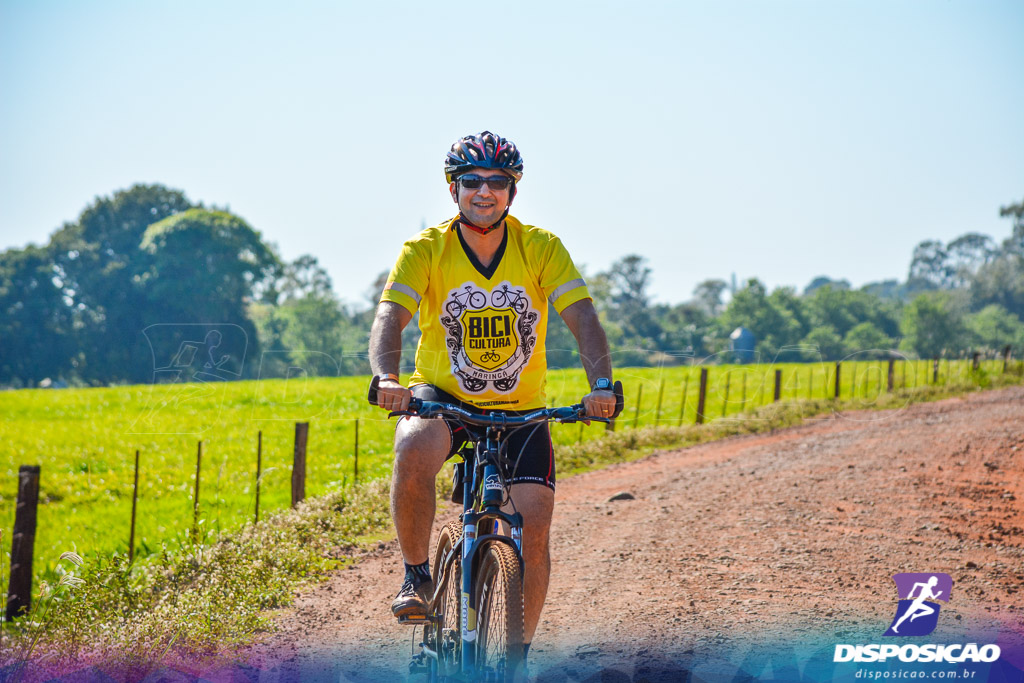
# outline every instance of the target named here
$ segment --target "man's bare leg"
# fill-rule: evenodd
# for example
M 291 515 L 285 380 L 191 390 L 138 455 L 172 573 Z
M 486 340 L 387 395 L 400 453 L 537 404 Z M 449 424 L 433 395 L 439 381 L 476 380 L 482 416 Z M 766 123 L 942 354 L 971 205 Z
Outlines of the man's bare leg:
M 449 428 L 441 420 L 428 420 L 412 417 L 401 419 L 396 429 L 395 442 L 395 458 L 390 495 L 391 511 L 404 561 L 412 566 L 428 561 L 430 534 L 434 517 L 436 496 L 435 487 L 436 476 L 442 467 L 451 444 Z
M 537 626 L 546 596 L 550 572 L 549 535 L 554 503 L 554 491 L 542 484 L 522 483 L 511 486 L 511 497 L 524 519 L 523 540 L 524 576 L 524 641 L 531 644 Z

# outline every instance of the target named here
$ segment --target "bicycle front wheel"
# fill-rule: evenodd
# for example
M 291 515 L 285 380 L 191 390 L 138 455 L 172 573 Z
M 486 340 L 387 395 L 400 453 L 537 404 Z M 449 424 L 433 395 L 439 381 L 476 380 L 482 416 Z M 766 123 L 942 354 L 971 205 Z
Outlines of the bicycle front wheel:
M 491 542 L 483 549 L 475 585 L 477 616 L 476 664 L 481 680 L 510 682 L 515 680 L 516 672 L 522 659 L 524 632 L 522 574 L 519 560 L 513 548 L 502 542 Z
M 453 561 L 446 568 L 445 560 L 460 541 L 463 533 L 462 521 L 456 520 L 446 524 L 441 530 L 435 548 L 432 564 L 432 574 L 440 590 L 435 592 L 436 599 L 431 606 L 431 611 L 439 616 L 439 621 L 434 625 L 426 627 L 425 640 L 438 653 L 438 669 L 441 677 L 455 674 L 460 668 L 461 630 L 459 621 L 460 605 L 461 560 L 457 554 L 452 557 Z

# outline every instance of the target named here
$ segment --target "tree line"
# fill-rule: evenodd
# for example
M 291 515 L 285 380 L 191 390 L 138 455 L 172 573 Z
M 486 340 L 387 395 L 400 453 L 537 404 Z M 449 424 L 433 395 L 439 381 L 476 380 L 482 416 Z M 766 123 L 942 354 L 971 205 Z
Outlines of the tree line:
M 46 245 L 9 249 L 0 253 L 0 386 L 36 386 L 46 378 L 80 385 L 289 376 L 297 372 L 321 375 L 366 374 L 370 370 L 365 355 L 374 306 L 387 273 L 368 286 L 364 305 L 345 304 L 335 295 L 330 277 L 311 254 L 289 262 L 248 223 L 226 209 L 191 202 L 180 189 L 140 184 L 95 201 L 54 232 Z M 730 334 L 741 326 L 753 333 L 760 360 L 836 360 L 859 351 L 882 356 L 897 350 L 917 357 L 958 356 L 975 351 L 996 351 L 1009 344 L 1020 354 L 1024 346 L 1024 208 L 1024 201 L 1000 209 L 1012 224 L 1011 235 L 1000 243 L 985 235 L 970 232 L 946 244 L 931 239 L 913 250 L 906 280 L 887 280 L 852 289 L 848 282 L 819 276 L 801 292 L 787 286 L 769 290 L 756 278 L 733 290 L 723 279 L 700 282 L 689 301 L 675 304 L 652 303 L 649 290 L 651 270 L 642 256 L 626 255 L 604 272 L 585 274 L 619 366 L 683 362 L 686 357 L 729 356 Z M 560 368 L 578 364 L 575 340 L 552 310 L 548 328 L 549 363 Z M 404 345 L 413 349 L 419 332 L 413 323 L 405 330 Z M 403 360 L 411 368 L 412 353 Z

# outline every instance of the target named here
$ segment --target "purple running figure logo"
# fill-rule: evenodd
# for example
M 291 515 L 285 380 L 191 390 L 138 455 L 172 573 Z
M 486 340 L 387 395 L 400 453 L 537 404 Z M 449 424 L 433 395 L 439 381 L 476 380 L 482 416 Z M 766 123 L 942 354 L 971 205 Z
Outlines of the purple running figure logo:
M 924 636 L 933 632 L 937 624 L 940 607 L 937 601 L 947 603 L 950 598 L 953 581 L 947 573 L 899 573 L 892 576 L 897 587 L 899 598 L 896 614 L 885 636 Z

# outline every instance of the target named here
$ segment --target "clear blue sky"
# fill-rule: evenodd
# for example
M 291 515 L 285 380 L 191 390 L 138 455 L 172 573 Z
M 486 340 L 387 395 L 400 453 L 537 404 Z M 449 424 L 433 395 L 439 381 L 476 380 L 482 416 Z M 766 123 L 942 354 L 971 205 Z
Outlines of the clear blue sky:
M 954 1 L 359 3 L 317 2 L 64 2 L 0 0 L 0 248 L 44 243 L 53 230 L 76 217 L 93 198 L 139 182 L 158 182 L 184 190 L 191 199 L 231 207 L 291 259 L 311 252 L 328 268 L 340 296 L 355 304 L 378 273 L 389 268 L 404 238 L 455 213 L 441 171 L 443 155 L 455 137 L 487 128 L 517 141 L 527 165 L 513 214 L 561 235 L 578 262 L 593 274 L 628 252 L 649 258 L 656 300 L 682 302 L 702 279 L 758 276 L 770 286 L 803 285 L 822 273 L 858 284 L 905 275 L 912 247 L 924 238 L 947 240 L 970 230 L 1005 238 L 1010 228 L 997 209 L 1024 196 L 1024 2 Z

